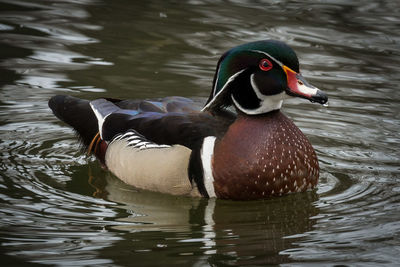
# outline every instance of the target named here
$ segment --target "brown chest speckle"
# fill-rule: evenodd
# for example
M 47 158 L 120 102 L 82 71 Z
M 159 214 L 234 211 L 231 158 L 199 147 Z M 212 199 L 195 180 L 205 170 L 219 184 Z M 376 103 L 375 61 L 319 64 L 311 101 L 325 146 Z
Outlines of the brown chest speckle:
M 217 196 L 221 198 L 238 199 L 256 199 L 296 192 L 301 192 L 314 187 L 318 183 L 319 169 L 316 154 L 309 141 L 295 124 L 280 112 L 272 112 L 262 116 L 240 117 L 232 124 L 224 137 L 216 144 L 213 161 L 214 188 Z

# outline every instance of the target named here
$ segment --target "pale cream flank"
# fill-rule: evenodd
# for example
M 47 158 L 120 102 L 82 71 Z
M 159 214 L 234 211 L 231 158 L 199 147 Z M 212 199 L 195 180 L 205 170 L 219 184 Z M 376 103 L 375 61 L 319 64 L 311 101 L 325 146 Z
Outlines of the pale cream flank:
M 196 187 L 192 187 L 188 177 L 188 167 L 191 150 L 181 145 L 175 145 L 167 148 L 139 149 L 128 146 L 126 140 L 119 140 L 111 143 L 108 147 L 105 158 L 108 169 L 115 175 L 124 182 L 137 188 L 147 190 L 175 195 L 183 195 L 200 196 Z

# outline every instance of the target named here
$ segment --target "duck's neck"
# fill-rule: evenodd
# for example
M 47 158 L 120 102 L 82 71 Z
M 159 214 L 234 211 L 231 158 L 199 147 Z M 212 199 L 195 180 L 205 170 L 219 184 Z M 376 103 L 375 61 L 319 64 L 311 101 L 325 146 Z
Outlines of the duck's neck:
M 213 159 L 213 168 L 214 184 L 216 195 L 221 198 L 242 199 L 253 199 L 262 198 L 272 195 L 281 195 L 287 193 L 305 190 L 314 187 L 317 183 L 319 173 L 318 162 L 314 151 L 308 140 L 296 125 L 278 110 L 261 115 L 251 116 L 239 114 L 237 119 L 229 128 L 224 137 L 215 144 Z

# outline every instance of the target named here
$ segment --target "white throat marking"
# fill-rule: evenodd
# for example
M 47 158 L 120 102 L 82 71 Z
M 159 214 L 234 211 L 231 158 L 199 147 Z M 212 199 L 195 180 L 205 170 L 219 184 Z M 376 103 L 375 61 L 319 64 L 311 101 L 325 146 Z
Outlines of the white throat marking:
M 272 95 L 267 96 L 262 94 L 259 89 L 254 80 L 254 74 L 250 74 L 250 82 L 254 92 L 260 100 L 260 105 L 258 108 L 254 109 L 247 109 L 241 106 L 235 98 L 231 94 L 231 98 L 237 108 L 244 113 L 247 114 L 253 115 L 267 113 L 271 111 L 280 109 L 282 105 L 284 99 L 290 98 L 291 97 L 285 93 L 287 92 L 284 91 L 278 94 Z

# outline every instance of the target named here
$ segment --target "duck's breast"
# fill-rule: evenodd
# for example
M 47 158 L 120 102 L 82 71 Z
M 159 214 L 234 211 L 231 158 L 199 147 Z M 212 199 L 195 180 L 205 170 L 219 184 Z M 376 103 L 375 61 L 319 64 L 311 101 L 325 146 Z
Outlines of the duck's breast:
M 294 192 L 300 192 L 315 187 L 318 181 L 319 171 L 317 156 L 309 141 L 296 125 L 282 113 L 278 111 L 261 116 L 241 116 L 231 125 L 226 134 L 216 145 L 213 160 L 213 170 L 215 191 L 217 196 L 221 198 L 240 199 L 257 199 L 275 195 L 281 195 Z

